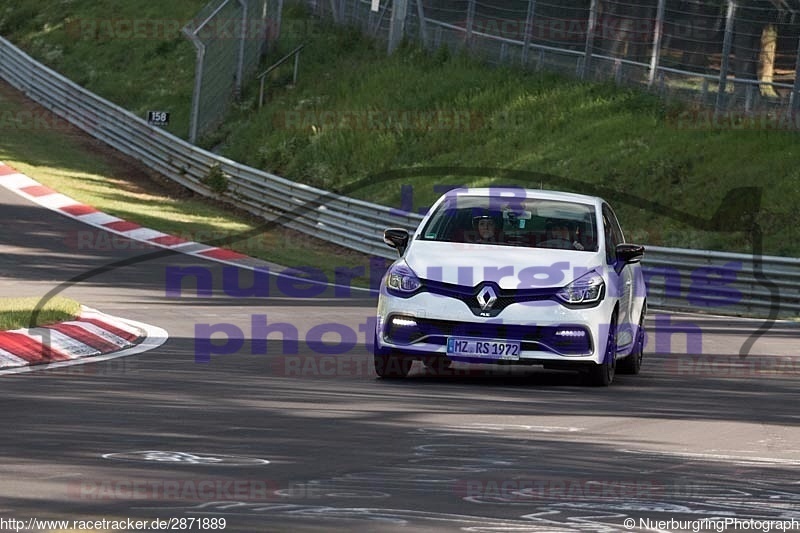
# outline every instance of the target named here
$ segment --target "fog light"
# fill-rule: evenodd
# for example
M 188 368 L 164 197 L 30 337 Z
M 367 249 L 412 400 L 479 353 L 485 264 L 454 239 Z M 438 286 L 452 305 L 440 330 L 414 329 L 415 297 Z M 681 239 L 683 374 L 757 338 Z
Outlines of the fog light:
M 555 332 L 555 336 L 564 337 L 572 337 L 574 338 L 585 337 L 586 333 L 585 331 L 581 330 L 566 329 L 562 329 Z
M 393 317 L 391 320 L 391 325 L 394 327 L 416 327 L 417 323 L 415 319 L 404 317 Z
M 394 316 L 389 319 L 388 325 L 386 329 L 385 336 L 389 342 L 396 344 L 407 345 L 416 342 L 422 338 L 424 334 L 418 326 L 417 320 L 413 317 L 401 316 Z

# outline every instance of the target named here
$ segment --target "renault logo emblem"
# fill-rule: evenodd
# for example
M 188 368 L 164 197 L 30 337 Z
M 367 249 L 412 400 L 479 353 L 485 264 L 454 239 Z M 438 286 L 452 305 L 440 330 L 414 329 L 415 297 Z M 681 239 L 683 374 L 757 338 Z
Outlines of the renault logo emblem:
M 476 298 L 481 310 L 486 311 L 492 308 L 497 299 L 497 295 L 494 289 L 490 286 L 486 286 L 480 290 Z

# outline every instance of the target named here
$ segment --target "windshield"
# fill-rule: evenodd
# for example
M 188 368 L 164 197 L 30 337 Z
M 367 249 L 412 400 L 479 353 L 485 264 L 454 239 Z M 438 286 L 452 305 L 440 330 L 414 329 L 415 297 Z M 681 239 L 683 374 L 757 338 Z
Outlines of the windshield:
M 420 240 L 516 246 L 536 248 L 556 248 L 595 252 L 598 245 L 595 210 L 592 205 L 553 200 L 509 198 L 474 196 L 451 196 L 439 205 L 424 228 Z

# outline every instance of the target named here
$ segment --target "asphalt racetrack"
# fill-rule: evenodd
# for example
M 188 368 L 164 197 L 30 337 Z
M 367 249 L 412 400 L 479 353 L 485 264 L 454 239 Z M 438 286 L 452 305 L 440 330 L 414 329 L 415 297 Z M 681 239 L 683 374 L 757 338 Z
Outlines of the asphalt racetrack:
M 375 313 L 375 299 L 352 290 L 348 298 L 332 289 L 308 298 L 287 297 L 273 278 L 266 297 L 233 297 L 223 291 L 224 265 L 177 253 L 143 260 L 136 259 L 153 252 L 132 241 L 98 237 L 102 232 L 42 208 L 0 188 L 0 287 L 5 295 L 40 296 L 54 289 L 106 313 L 155 325 L 169 331 L 169 341 L 149 352 L 95 364 L 0 376 L 0 516 L 36 530 L 119 530 L 141 520 L 142 530 L 182 529 L 193 531 L 464 531 L 489 532 L 627 531 L 666 521 L 659 530 L 679 531 L 710 518 L 732 521 L 726 531 L 748 530 L 739 520 L 800 520 L 800 439 L 798 401 L 800 331 L 795 324 L 777 323 L 741 358 L 741 348 L 762 321 L 650 312 L 647 324 L 650 332 L 641 376 L 617 376 L 611 388 L 587 388 L 571 373 L 521 367 L 435 375 L 415 366 L 408 380 L 388 382 L 375 379 L 364 333 Z M 168 273 L 191 266 L 208 273 L 210 293 L 199 295 L 189 285 L 176 292 Z M 279 335 L 259 336 L 270 327 L 291 332 L 300 342 L 286 344 Z M 253 282 L 253 272 L 240 272 L 242 288 Z M 324 353 L 353 340 L 345 353 Z M 31 520 L 68 520 L 44 526 Z

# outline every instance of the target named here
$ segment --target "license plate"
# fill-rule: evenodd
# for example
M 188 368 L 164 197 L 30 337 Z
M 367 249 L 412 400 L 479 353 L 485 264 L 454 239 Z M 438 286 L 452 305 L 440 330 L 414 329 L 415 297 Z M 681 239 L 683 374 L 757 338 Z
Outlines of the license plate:
M 495 360 L 518 360 L 520 355 L 520 343 L 496 340 L 456 337 L 448 337 L 447 344 L 447 356 L 457 356 Z

